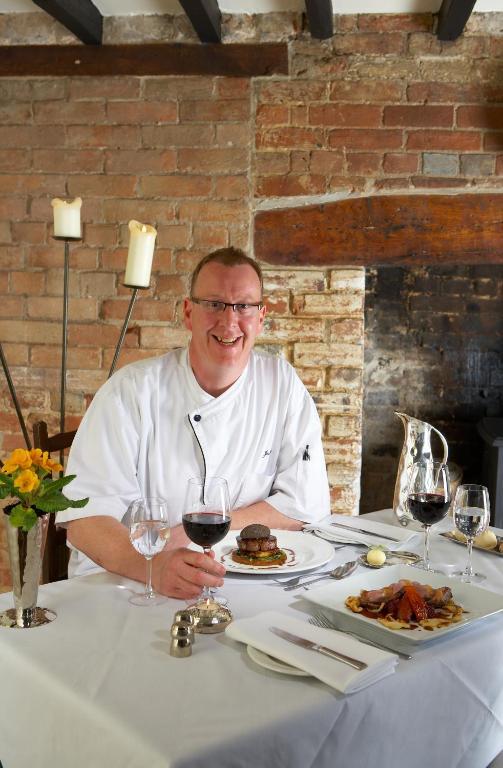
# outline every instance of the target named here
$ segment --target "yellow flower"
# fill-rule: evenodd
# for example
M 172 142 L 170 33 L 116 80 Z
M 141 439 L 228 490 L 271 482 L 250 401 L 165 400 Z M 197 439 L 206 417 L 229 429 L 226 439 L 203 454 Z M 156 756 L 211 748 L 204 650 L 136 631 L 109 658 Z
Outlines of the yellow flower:
M 58 472 L 63 470 L 63 466 L 59 463 L 49 458 L 45 458 L 43 464 L 41 464 L 42 468 L 49 471 L 54 472 Z
M 38 477 L 34 472 L 29 469 L 26 469 L 19 474 L 14 481 L 14 486 L 19 489 L 21 493 L 29 493 L 37 489 L 40 484 L 40 481 Z
M 25 470 L 32 466 L 32 460 L 29 451 L 22 449 L 14 449 L 2 468 L 3 472 L 11 473 L 19 468 Z
M 13 474 L 19 468 L 17 464 L 12 464 L 8 459 L 3 465 L 1 471 L 2 473 L 7 474 Z
M 48 451 L 44 452 L 39 448 L 34 448 L 36 449 L 31 449 L 29 453 L 33 463 L 38 466 L 42 466 L 46 462 L 48 455 Z

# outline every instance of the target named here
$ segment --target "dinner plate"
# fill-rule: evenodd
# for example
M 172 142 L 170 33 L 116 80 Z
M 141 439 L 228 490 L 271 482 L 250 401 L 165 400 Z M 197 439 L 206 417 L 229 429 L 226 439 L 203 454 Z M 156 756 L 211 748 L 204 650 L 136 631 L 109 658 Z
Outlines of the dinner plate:
M 226 536 L 223 540 L 213 547 L 216 559 L 224 564 L 228 572 L 251 574 L 293 573 L 316 568 L 328 562 L 332 559 L 334 551 L 332 546 L 327 542 L 300 531 L 272 530 L 271 534 L 276 536 L 278 545 L 287 555 L 287 561 L 281 565 L 264 567 L 241 564 L 233 561 L 231 555 L 232 551 L 237 548 L 236 539 L 237 532 L 234 531 Z
M 249 657 L 258 665 L 266 669 L 283 674 L 308 677 L 309 673 L 271 656 L 250 645 L 247 645 L 247 652 Z
M 356 574 L 341 582 L 334 582 L 311 590 L 302 594 L 302 598 L 322 607 L 324 612 L 330 617 L 336 628 L 353 632 L 361 637 L 385 643 L 397 648 L 417 646 L 457 632 L 462 629 L 503 610 L 503 595 L 494 593 L 474 585 L 447 578 L 444 574 L 422 572 L 410 566 L 402 565 L 395 565 L 381 570 Z M 346 598 L 351 595 L 359 595 L 361 590 L 380 589 L 402 579 L 406 579 L 435 587 L 450 586 L 454 600 L 466 610 L 460 622 L 430 631 L 420 628 L 408 630 L 393 630 L 372 619 L 353 612 L 345 605 Z

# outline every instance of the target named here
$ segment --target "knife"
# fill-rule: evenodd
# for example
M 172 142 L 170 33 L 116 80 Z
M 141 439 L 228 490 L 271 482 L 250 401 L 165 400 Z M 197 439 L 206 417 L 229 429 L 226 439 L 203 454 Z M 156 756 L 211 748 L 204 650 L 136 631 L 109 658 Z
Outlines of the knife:
M 359 533 L 363 534 L 367 536 L 374 536 L 377 538 L 386 539 L 398 543 L 400 542 L 400 539 L 394 538 L 390 536 L 378 533 L 374 533 L 370 531 L 363 529 L 358 528 L 340 523 L 335 522 L 331 522 L 330 525 L 333 526 L 343 528 L 350 531 Z
M 277 627 L 269 627 L 270 631 L 282 638 L 292 643 L 300 646 L 306 649 L 313 650 L 342 662 L 360 671 L 368 667 L 366 663 L 343 654 L 309 640 L 300 637 Z

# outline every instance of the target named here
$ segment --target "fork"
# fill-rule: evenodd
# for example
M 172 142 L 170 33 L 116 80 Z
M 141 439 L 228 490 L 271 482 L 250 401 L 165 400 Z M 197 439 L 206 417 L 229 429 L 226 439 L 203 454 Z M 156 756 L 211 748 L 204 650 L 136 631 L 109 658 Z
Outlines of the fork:
M 299 584 L 299 583 L 283 587 L 284 591 L 289 591 L 303 586 L 306 590 L 308 586 L 314 583 L 327 578 L 341 579 L 353 572 L 359 563 L 355 560 L 354 561 L 350 561 L 338 566 L 332 570 L 319 575 L 315 578 Z
M 304 573 L 296 576 L 290 579 L 285 580 L 271 579 L 279 586 L 288 587 L 297 585 L 301 579 L 309 578 L 314 574 L 310 573 Z M 330 574 L 331 570 L 322 572 L 318 575 Z
M 390 647 L 361 637 L 349 631 L 338 629 L 325 615 L 318 613 L 309 618 L 309 623 L 315 626 L 340 631 L 354 638 L 367 645 L 391 652 L 406 660 L 410 660 L 414 657 L 401 651 L 398 651 Z

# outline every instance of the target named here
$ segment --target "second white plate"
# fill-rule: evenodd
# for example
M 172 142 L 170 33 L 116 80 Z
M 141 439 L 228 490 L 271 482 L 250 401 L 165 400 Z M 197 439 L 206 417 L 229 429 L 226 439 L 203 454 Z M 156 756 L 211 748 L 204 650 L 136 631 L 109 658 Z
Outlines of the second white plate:
M 279 548 L 286 552 L 287 560 L 283 565 L 264 567 L 249 566 L 232 561 L 231 553 L 237 547 L 236 540 L 237 531 L 231 531 L 223 540 L 213 547 L 216 559 L 224 564 L 228 572 L 251 574 L 293 573 L 316 568 L 330 561 L 334 553 L 332 545 L 309 534 L 298 531 L 272 530 L 271 533 L 276 536 Z
M 464 627 L 503 610 L 503 595 L 498 594 L 461 581 L 448 579 L 445 575 L 423 571 L 404 565 L 395 565 L 376 571 L 356 574 L 341 582 L 335 582 L 312 590 L 302 594 L 303 598 L 323 608 L 330 616 L 337 628 L 350 631 L 377 642 L 382 641 L 388 645 L 396 643 L 400 645 L 416 646 L 458 631 Z M 435 587 L 446 586 L 451 588 L 454 600 L 466 610 L 460 622 L 432 631 L 427 631 L 421 628 L 409 630 L 393 630 L 372 619 L 353 612 L 345 605 L 346 598 L 351 595 L 358 595 L 362 589 L 369 590 L 384 587 L 401 579 L 406 579 Z

